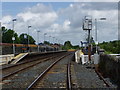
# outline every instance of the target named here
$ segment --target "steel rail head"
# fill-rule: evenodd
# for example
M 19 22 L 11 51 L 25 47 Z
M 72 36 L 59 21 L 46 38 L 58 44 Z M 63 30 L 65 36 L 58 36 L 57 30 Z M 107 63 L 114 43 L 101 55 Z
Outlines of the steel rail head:
M 46 69 L 45 70 L 45 71 L 38 76 L 27 88 L 26 90 L 30 90 L 37 82 L 39 80 L 43 78 L 44 76 L 44 74 L 45 76 L 47 72 L 59 61 L 65 57 L 69 55 L 68 53 L 67 55 L 65 55 L 61 57 L 54 62 Z
M 67 88 L 68 90 L 72 90 L 71 79 L 71 73 L 70 69 L 71 67 L 70 60 L 67 65 Z
M 1 80 L 3 81 L 4 80 L 8 77 L 13 75 L 17 73 L 26 69 L 34 66 L 44 61 L 40 61 L 36 63 L 27 67 L 20 69 L 17 70 L 4 76 L 1 78 L 0 79 Z M 55 57 L 48 57 L 50 58 L 46 58 L 42 59 L 45 61 L 53 58 Z
M 103 81 L 107 87 L 111 87 L 103 77 L 99 71 L 95 69 L 95 71 L 98 75 Z

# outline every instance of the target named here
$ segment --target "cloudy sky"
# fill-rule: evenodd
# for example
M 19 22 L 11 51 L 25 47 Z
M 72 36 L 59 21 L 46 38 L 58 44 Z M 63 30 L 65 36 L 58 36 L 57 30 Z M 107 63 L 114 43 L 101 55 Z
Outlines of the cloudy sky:
M 30 35 L 32 35 L 36 41 L 37 39 L 37 31 L 40 30 L 40 34 L 39 39 L 40 37 L 40 42 L 43 42 L 44 38 L 44 33 L 47 33 L 46 40 L 49 40 L 49 36 L 52 36 L 52 37 L 50 37 L 50 41 L 53 42 L 53 37 L 54 37 L 59 40 L 64 41 L 70 40 L 74 45 L 79 45 L 81 40 L 84 42 L 87 36 L 87 32 L 82 30 L 82 19 L 86 16 L 91 16 L 93 21 L 93 29 L 91 32 L 92 37 L 93 36 L 94 39 L 95 35 L 95 28 L 94 24 L 95 22 L 95 18 L 97 19 L 98 33 L 98 41 L 101 42 L 106 41 L 117 40 L 118 38 L 118 3 L 116 2 L 2 2 L 2 25 L 8 28 L 12 29 L 12 19 L 16 18 L 17 20 L 15 23 L 15 32 L 17 32 L 19 36 L 22 33 L 27 33 L 28 31 L 28 27 L 29 25 L 33 27 L 30 28 Z M 100 18 L 104 18 L 103 17 L 107 19 L 103 21 L 101 21 Z

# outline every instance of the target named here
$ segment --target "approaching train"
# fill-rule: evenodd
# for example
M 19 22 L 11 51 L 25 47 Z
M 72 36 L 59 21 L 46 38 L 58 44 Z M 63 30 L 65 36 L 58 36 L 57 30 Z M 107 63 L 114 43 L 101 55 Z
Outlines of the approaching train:
M 61 49 L 60 46 L 61 45 L 56 44 L 50 45 L 40 44 L 38 48 L 38 45 L 31 44 L 27 45 L 29 44 L 15 44 L 14 43 L 15 47 L 16 54 L 21 53 L 28 52 L 28 50 L 31 52 L 36 52 L 40 51 L 38 52 L 52 51 L 57 51 Z M 9 43 L 0 43 L 0 47 L 2 47 L 2 54 L 12 54 L 13 52 L 13 44 Z

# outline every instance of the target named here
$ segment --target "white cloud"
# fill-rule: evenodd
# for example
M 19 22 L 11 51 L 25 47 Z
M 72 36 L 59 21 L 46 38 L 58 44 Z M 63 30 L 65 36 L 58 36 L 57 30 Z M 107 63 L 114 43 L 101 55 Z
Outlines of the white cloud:
M 70 25 L 71 24 L 70 21 L 66 20 L 65 20 L 63 24 L 63 29 L 65 30 L 69 30 L 70 28 L 69 24 Z
M 116 5 L 116 3 L 115 3 L 112 5 L 111 3 L 106 3 L 106 5 L 105 5 L 102 4 L 104 3 L 96 3 L 94 6 L 94 3 L 81 3 L 74 5 L 74 6 L 71 10 L 71 7 L 65 8 L 67 9 L 62 9 L 59 13 L 61 14 L 59 15 L 64 15 L 66 17 L 70 18 L 71 24 L 71 32 L 73 28 L 74 29 L 73 34 L 75 34 L 75 32 L 77 32 L 77 29 L 82 26 L 82 18 L 84 18 L 84 16 L 88 15 L 92 16 L 93 22 L 93 27 L 95 24 L 94 19 L 97 18 L 97 19 L 105 17 L 108 20 L 104 21 L 100 21 L 99 19 L 98 24 L 98 36 L 101 38 L 97 39 L 100 41 L 98 42 L 113 40 L 117 39 L 117 33 L 116 33 L 118 30 L 118 14 L 117 7 L 115 10 L 114 4 Z M 77 38 L 83 38 L 82 35 L 81 30 L 83 29 L 79 29 L 79 33 L 77 33 L 76 34 L 76 35 L 79 34 L 79 37 Z M 101 7 L 100 9 L 100 5 L 104 6 L 104 7 Z M 105 7 L 105 6 L 106 6 L 106 10 Z M 72 41 L 74 41 L 73 39 Z M 110 4 L 110 7 L 109 5 Z M 112 7 L 114 8 L 111 8 Z M 102 38 L 103 37 L 105 38 Z
M 33 18 L 37 18 L 38 16 L 38 14 L 36 14 L 29 12 L 24 12 L 26 13 L 21 13 L 17 15 L 17 16 L 22 18 L 24 22 L 25 22 Z
M 57 11 L 54 11 L 51 5 L 46 6 L 46 5 L 40 3 L 30 8 L 26 8 L 23 12 L 21 12 L 16 15 L 17 21 L 15 24 L 16 33 L 17 32 L 20 34 L 24 32 L 25 33 L 27 33 L 28 29 L 27 26 L 30 25 L 33 27 L 30 30 L 30 34 L 37 40 L 34 29 L 38 29 L 41 31 L 40 40 L 43 40 L 43 33 L 48 33 L 48 35 L 54 36 L 57 38 L 59 38 L 65 41 L 67 40 L 71 40 L 73 43 L 74 44 L 80 44 L 80 41 L 85 39 L 87 37 L 87 33 L 86 32 L 82 30 L 82 19 L 87 15 L 91 15 L 93 19 L 93 20 L 96 18 L 105 17 L 108 19 L 105 21 L 98 21 L 98 39 L 100 42 L 103 41 L 107 41 L 117 39 L 116 33 L 118 28 L 117 18 L 118 14 L 117 12 L 117 8 L 114 7 L 112 7 L 116 5 L 113 3 L 78 3 L 70 4 L 68 7 L 56 10 Z M 12 26 L 12 22 L 11 24 L 7 24 L 12 20 L 12 16 L 4 16 L 2 20 L 9 29 Z M 93 34 L 91 35 L 94 35 L 94 31 L 93 29 Z M 94 21 L 93 22 L 93 28 L 94 26 Z
M 2 23 L 5 24 L 6 24 L 12 21 L 12 16 L 8 16 L 10 15 L 3 17 L 2 19 Z

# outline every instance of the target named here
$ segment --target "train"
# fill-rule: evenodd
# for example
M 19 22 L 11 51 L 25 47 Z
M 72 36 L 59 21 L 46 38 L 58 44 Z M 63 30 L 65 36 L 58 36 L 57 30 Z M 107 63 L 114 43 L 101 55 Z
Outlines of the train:
M 21 53 L 28 52 L 28 50 L 31 52 L 39 52 L 37 51 L 41 52 L 52 51 L 56 51 L 61 50 L 61 46 L 57 44 L 45 45 L 47 44 L 38 44 L 40 45 L 31 44 L 27 45 L 29 44 L 14 44 L 15 48 L 15 50 L 16 54 Z M 12 54 L 13 52 L 13 44 L 11 43 L 0 43 L 0 47 L 2 47 L 2 52 L 3 56 L 5 54 Z

